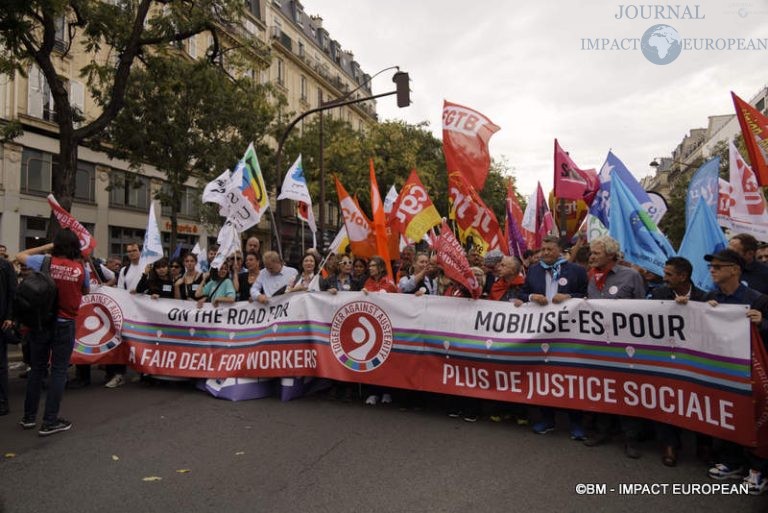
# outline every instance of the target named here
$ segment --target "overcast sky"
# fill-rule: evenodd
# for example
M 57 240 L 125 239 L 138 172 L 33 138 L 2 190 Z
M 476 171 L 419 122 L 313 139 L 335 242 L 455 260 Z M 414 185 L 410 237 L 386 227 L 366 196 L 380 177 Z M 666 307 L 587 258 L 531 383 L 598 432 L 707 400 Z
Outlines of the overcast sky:
M 705 19 L 616 19 L 620 6 L 640 6 L 619 0 L 513 2 L 497 0 L 303 0 L 305 12 L 320 15 L 331 37 L 352 53 L 369 75 L 393 64 L 410 73 L 413 105 L 405 109 L 397 109 L 394 98 L 382 98 L 377 104 L 381 119 L 402 119 L 411 123 L 427 121 L 435 135 L 441 138 L 441 116 L 443 99 L 477 109 L 502 128 L 490 139 L 490 152 L 495 158 L 506 157 L 522 193 L 529 194 L 540 180 L 546 194 L 552 187 L 554 137 L 581 167 L 600 168 L 610 148 L 638 178 L 651 173 L 650 160 L 669 155 L 689 129 L 707 126 L 707 116 L 732 113 L 731 89 L 747 101 L 768 83 L 768 51 L 704 50 L 683 49 L 679 57 L 667 65 L 652 64 L 637 50 L 604 51 L 582 50 L 585 38 L 638 39 L 654 24 L 668 24 L 684 38 L 768 38 L 768 0 L 703 0 L 689 4 L 672 2 Z M 394 89 L 390 71 L 373 80 L 374 94 Z

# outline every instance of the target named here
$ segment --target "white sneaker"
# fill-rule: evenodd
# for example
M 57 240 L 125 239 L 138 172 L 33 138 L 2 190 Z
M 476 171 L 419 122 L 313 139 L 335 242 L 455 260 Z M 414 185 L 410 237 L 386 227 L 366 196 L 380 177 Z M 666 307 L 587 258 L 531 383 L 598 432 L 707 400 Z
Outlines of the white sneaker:
M 391 394 L 385 393 L 382 396 L 381 400 L 382 404 L 388 404 L 392 403 L 392 399 Z
M 758 470 L 750 469 L 749 473 L 742 482 L 748 485 L 748 493 L 751 495 L 761 495 L 767 491 L 768 491 L 768 478 L 764 477 Z
M 369 395 L 365 401 L 365 404 L 368 405 L 376 405 L 378 401 L 378 396 L 374 395 Z
M 110 381 L 105 384 L 106 389 L 107 388 L 117 388 L 123 386 L 125 383 L 125 379 L 123 375 L 121 374 L 116 374 Z

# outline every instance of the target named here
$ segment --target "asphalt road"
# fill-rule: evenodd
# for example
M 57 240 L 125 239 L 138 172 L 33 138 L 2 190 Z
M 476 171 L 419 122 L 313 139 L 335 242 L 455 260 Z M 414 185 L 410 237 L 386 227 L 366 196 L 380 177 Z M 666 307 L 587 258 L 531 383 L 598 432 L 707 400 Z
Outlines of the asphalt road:
M 686 451 L 677 468 L 662 467 L 654 441 L 646 443 L 640 460 L 625 459 L 620 443 L 591 449 L 569 439 L 565 428 L 543 437 L 511 422 L 496 424 L 483 420 L 474 424 L 446 417 L 443 400 L 433 400 L 424 411 L 400 411 L 396 405 L 369 407 L 358 402 L 344 403 L 317 396 L 282 404 L 276 399 L 236 402 L 215 399 L 190 387 L 175 385 L 147 386 L 134 382 L 114 391 L 97 386 L 66 392 L 61 414 L 74 422 L 71 431 L 43 438 L 16 425 L 21 415 L 25 381 L 11 374 L 11 414 L 0 419 L 0 512 L 143 512 L 436 512 L 555 511 L 688 512 L 717 511 L 747 513 L 768 512 L 768 496 L 672 495 L 672 483 L 716 483 L 706 477 L 706 467 Z M 628 495 L 609 491 L 603 495 L 578 495 L 575 491 L 578 483 L 606 484 L 606 491 L 623 483 L 670 484 L 666 495 Z M 96 371 L 97 382 L 104 373 Z

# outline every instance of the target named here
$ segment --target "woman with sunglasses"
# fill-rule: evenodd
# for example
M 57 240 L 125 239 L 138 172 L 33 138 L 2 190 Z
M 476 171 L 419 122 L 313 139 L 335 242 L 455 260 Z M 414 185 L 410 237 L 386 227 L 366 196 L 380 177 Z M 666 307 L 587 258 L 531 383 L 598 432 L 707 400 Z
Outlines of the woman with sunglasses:
M 339 260 L 336 273 L 328 276 L 326 280 L 321 280 L 320 289 L 335 294 L 339 291 L 359 291 L 362 287 L 362 283 L 357 280 L 352 274 L 352 265 L 353 261 L 349 255 L 342 255 Z
M 184 258 L 184 274 L 175 281 L 174 290 L 174 296 L 176 299 L 189 300 L 194 300 L 196 292 L 203 280 L 203 274 L 197 270 L 197 256 L 189 252 Z
M 237 301 L 248 301 L 250 297 L 250 290 L 252 286 L 256 281 L 260 273 L 260 259 L 258 253 L 250 252 L 245 255 L 245 271 L 238 274 L 238 281 L 237 279 L 238 288 Z
M 182 273 L 183 266 L 183 262 L 181 258 L 175 258 L 171 261 L 170 268 L 170 272 L 171 278 L 174 284 L 175 284 L 177 280 L 181 277 Z

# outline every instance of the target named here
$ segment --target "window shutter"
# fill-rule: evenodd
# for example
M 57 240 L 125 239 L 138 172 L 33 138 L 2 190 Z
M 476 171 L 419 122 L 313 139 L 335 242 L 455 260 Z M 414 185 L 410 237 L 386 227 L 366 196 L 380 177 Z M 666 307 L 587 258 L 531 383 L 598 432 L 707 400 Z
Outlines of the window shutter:
M 28 115 L 38 118 L 43 118 L 43 100 L 44 78 L 42 72 L 36 65 L 32 65 L 28 75 L 28 100 L 27 111 Z

